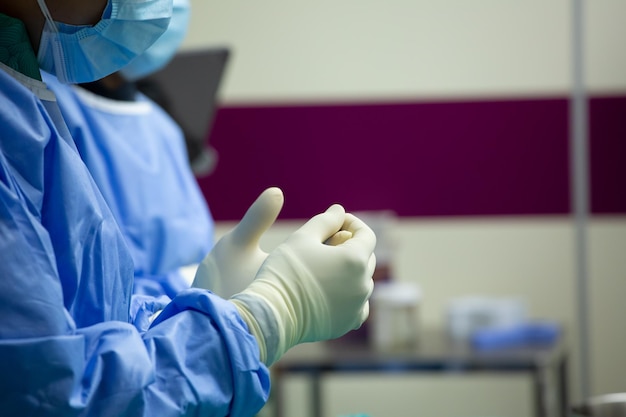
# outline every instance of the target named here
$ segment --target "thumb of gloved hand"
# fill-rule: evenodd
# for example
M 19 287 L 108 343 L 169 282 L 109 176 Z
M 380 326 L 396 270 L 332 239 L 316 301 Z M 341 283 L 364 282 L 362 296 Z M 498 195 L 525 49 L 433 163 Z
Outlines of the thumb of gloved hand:
M 263 191 L 249 208 L 237 226 L 220 239 L 198 267 L 192 286 L 211 290 L 224 298 L 228 298 L 246 288 L 253 280 L 260 267 L 269 255 L 260 248 L 260 240 L 262 236 L 273 224 L 277 218 L 283 206 L 284 198 L 282 191 L 276 187 L 272 187 Z

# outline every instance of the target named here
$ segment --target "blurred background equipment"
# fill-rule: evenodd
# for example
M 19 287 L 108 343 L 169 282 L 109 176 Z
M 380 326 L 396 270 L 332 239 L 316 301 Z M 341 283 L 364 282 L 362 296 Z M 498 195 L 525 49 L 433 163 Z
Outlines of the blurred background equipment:
M 448 332 L 451 338 L 456 341 L 469 341 L 475 331 L 488 328 L 506 328 L 518 326 L 526 322 L 528 316 L 526 303 L 521 298 L 507 297 L 469 296 L 452 299 L 449 303 L 446 314 L 447 326 Z
M 583 403 L 572 408 L 573 417 L 581 416 L 610 417 L 622 417 L 626 416 L 626 393 L 614 393 L 596 396 Z
M 207 142 L 212 127 L 218 103 L 218 93 L 230 55 L 230 50 L 226 47 L 208 48 L 179 52 L 168 65 L 158 72 L 137 82 L 139 90 L 159 104 L 176 120 L 183 130 L 191 166 L 195 176 L 207 176 L 214 170 L 218 160 L 217 151 Z
M 371 314 L 369 320 L 371 328 L 369 342 L 373 348 L 380 350 L 388 350 L 415 347 L 419 341 L 419 306 L 421 299 L 421 289 L 416 283 L 408 282 L 393 282 L 389 281 L 376 284 L 370 303 Z

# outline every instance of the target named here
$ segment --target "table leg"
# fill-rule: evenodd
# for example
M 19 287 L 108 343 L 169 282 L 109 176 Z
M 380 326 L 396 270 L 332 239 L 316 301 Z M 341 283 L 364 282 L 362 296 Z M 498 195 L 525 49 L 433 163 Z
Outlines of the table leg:
M 313 417 L 322 417 L 323 407 L 322 401 L 321 384 L 321 372 L 317 371 L 312 373 L 311 390 L 311 400 L 313 404 L 312 409 Z
M 538 367 L 533 373 L 534 404 L 535 412 L 535 417 L 548 417 L 548 412 L 547 408 L 548 402 L 548 385 L 545 376 L 544 370 Z
M 570 408 L 569 399 L 568 358 L 565 354 L 559 364 L 558 372 L 559 386 L 560 390 L 559 394 L 560 398 L 560 412 L 562 417 L 566 417 L 570 415 L 569 408 Z
M 270 396 L 273 396 L 274 400 L 274 413 L 275 417 L 283 417 L 284 413 L 283 406 L 283 401 L 282 372 L 277 369 L 272 371 L 272 384 Z

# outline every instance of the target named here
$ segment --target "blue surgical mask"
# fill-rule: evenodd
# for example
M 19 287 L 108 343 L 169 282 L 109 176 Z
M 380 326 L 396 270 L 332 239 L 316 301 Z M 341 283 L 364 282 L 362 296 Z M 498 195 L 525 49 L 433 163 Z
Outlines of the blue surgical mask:
M 149 75 L 163 68 L 173 57 L 186 36 L 190 18 L 190 4 L 189 0 L 173 0 L 173 14 L 166 32 L 148 49 L 120 71 L 124 78 L 129 81 L 133 81 Z
M 44 0 L 37 0 L 46 20 L 41 39 L 38 55 L 39 66 L 45 71 L 54 74 L 63 83 L 79 83 L 95 81 L 115 72 L 146 51 L 166 30 L 172 15 L 172 0 L 109 0 L 101 19 L 95 26 L 74 26 L 53 21 Z

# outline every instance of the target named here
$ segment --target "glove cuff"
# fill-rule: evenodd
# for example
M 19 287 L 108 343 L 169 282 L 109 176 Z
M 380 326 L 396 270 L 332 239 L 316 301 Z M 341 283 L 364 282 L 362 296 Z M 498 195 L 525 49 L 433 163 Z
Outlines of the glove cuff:
M 264 347 L 259 348 L 265 351 L 265 364 L 269 366 L 276 361 L 290 348 L 300 343 L 325 340 L 331 337 L 331 318 L 329 309 L 325 301 L 325 296 L 311 272 L 303 265 L 294 259 L 298 259 L 287 246 L 283 245 L 272 251 L 272 262 L 264 265 L 253 282 L 242 292 L 234 295 L 230 300 L 235 303 L 244 318 L 250 325 L 250 331 Z
M 278 314 L 266 300 L 261 300 L 258 296 L 245 293 L 238 293 L 229 300 L 235 305 L 243 320 L 247 323 L 250 332 L 258 342 L 260 354 L 260 359 L 265 365 L 269 367 L 281 357 L 290 346 L 286 346 L 287 339 L 284 326 L 277 320 Z

